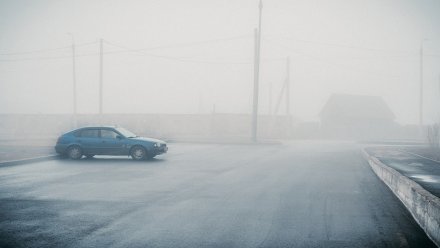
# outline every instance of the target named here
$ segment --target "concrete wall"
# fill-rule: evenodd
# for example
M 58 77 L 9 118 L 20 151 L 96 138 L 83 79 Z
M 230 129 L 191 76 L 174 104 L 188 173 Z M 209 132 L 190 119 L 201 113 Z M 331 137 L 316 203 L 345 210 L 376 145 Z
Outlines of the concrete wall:
M 125 127 L 139 135 L 154 137 L 164 139 L 169 139 L 199 137 L 210 137 L 215 139 L 221 137 L 236 137 L 249 138 L 251 127 L 251 115 L 241 114 L 226 114 L 216 113 L 199 115 L 194 114 L 106 114 L 102 116 L 96 115 L 78 115 L 77 121 L 78 127 L 100 125 L 115 125 Z M 67 131 L 73 129 L 73 119 L 71 115 L 53 114 L 37 114 L 33 115 L 17 114 L 0 114 L 0 140 L 50 138 L 54 138 Z M 292 131 L 297 123 L 291 116 L 265 116 L 263 115 L 259 117 L 259 130 L 258 131 L 259 137 L 266 138 L 292 138 L 294 134 Z
M 381 162 L 376 158 L 370 155 L 363 149 L 362 152 L 364 157 L 368 162 L 375 173 L 392 191 L 402 202 L 406 207 L 420 226 L 434 242 L 438 246 L 440 246 L 440 199 L 423 188 L 415 182 L 404 176 L 397 171 Z
M 225 138 L 249 138 L 251 134 L 251 114 L 236 114 L 214 113 L 211 114 L 106 114 L 102 116 L 90 114 L 80 114 L 77 119 L 78 127 L 97 125 L 112 125 L 123 126 L 139 135 L 149 136 L 164 139 L 189 139 L 196 137 L 216 139 Z M 388 135 L 359 130 L 355 127 L 347 127 L 330 130 L 321 127 L 319 122 L 301 122 L 293 117 L 280 115 L 276 116 L 260 115 L 258 125 L 258 134 L 259 138 L 276 139 L 317 139 L 322 138 L 326 139 L 371 140 L 414 140 L 419 135 L 417 127 L 408 127 L 396 125 L 392 128 L 381 130 Z M 73 119 L 71 115 L 64 114 L 0 114 L 0 140 L 35 139 L 55 138 L 62 133 L 73 129 Z

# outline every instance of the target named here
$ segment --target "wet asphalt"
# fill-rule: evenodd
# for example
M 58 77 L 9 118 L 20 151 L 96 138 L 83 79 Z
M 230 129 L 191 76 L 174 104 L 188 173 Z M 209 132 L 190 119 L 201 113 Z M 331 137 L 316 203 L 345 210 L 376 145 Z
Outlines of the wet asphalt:
M 415 222 L 402 204 L 376 176 L 361 156 L 358 145 L 347 142 L 288 142 L 277 145 L 230 145 L 170 144 L 170 153 L 149 161 L 137 162 L 124 157 L 115 158 L 105 157 L 79 161 L 57 160 L 10 167 L 0 168 L 0 247 L 241 247 L 435 247 Z
M 403 149 L 400 147 L 387 146 L 389 147 L 372 147 L 367 149 L 368 152 L 379 159 L 383 163 L 398 171 L 398 172 L 416 182 L 425 189 L 435 196 L 440 197 L 440 163 L 423 157 L 418 156 L 413 153 L 404 151 L 406 150 L 410 150 L 410 148 Z

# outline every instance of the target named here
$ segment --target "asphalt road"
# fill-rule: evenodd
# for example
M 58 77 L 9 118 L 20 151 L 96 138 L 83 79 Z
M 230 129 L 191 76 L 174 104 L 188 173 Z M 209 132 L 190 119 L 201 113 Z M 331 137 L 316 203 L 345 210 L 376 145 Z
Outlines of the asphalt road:
M 358 146 L 352 143 L 316 142 L 293 142 L 280 145 L 209 145 L 171 144 L 169 154 L 151 161 L 137 162 L 124 158 L 100 158 L 80 161 L 58 160 L 4 168 L 0 168 L 0 247 L 246 247 L 435 247 L 400 202 L 375 175 L 361 157 Z

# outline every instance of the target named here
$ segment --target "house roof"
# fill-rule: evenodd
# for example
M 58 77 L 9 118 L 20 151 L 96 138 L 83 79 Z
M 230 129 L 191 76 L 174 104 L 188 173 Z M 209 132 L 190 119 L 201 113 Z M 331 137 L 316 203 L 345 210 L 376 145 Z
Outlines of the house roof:
M 379 119 L 394 120 L 395 116 L 391 110 L 385 102 L 382 97 L 378 96 L 353 95 L 345 94 L 332 94 L 327 102 L 324 106 L 320 113 L 320 118 L 338 117 L 358 119 Z

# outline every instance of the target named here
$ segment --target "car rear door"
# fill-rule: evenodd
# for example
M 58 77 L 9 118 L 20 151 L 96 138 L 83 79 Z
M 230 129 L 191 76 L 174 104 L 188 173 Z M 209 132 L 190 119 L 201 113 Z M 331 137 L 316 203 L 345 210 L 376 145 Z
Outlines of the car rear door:
M 99 129 L 83 129 L 82 131 L 81 129 L 77 136 L 77 142 L 81 145 L 84 154 L 91 154 L 95 155 L 96 154 L 100 154 L 99 151 L 100 140 L 99 139 Z

